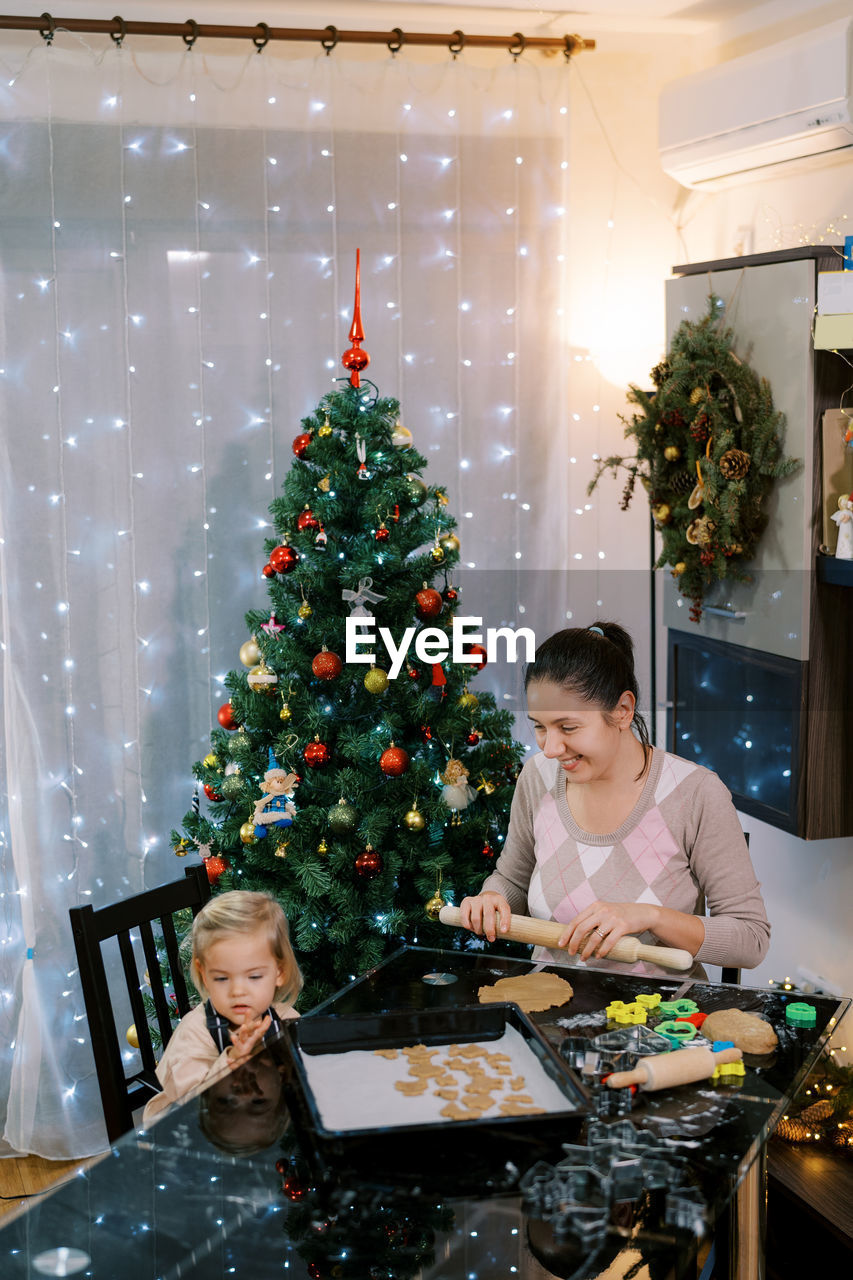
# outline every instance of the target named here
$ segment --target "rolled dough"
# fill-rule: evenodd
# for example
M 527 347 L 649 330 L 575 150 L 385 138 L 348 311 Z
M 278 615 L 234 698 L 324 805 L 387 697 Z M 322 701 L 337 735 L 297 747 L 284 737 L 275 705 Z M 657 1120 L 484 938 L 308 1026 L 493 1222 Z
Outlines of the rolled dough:
M 500 1002 L 511 1002 L 516 1004 L 525 1012 L 541 1011 L 554 1006 L 560 1006 L 569 1002 L 573 995 L 573 989 L 569 982 L 555 975 L 545 972 L 534 972 L 514 977 L 501 979 L 492 985 L 484 986 L 478 989 L 478 998 L 480 1003 Z
M 733 1008 L 713 1012 L 705 1020 L 702 1026 L 702 1035 L 712 1041 L 732 1041 L 736 1047 L 747 1053 L 760 1055 L 772 1052 L 778 1044 L 778 1038 L 772 1026 L 762 1018 L 756 1014 Z

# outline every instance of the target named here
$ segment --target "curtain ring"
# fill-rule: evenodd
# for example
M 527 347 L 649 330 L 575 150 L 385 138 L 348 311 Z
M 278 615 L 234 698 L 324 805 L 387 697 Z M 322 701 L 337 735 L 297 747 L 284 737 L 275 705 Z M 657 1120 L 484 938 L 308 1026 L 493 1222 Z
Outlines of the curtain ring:
M 461 30 L 457 29 L 452 34 L 452 38 L 448 46 L 449 50 L 453 56 L 454 60 L 463 49 L 465 44 L 465 35 Z
M 320 40 L 321 46 L 325 51 L 327 57 L 329 56 L 338 43 L 339 37 L 338 29 L 333 25 L 329 24 L 324 30 L 324 38 Z
M 119 30 L 118 35 L 110 31 L 110 37 L 119 49 L 122 45 L 127 33 L 125 20 L 121 16 L 117 15 L 113 17 L 113 22 L 119 24 Z
M 522 33 L 516 32 L 513 36 L 510 44 L 508 50 L 515 61 L 524 51 L 526 45 L 526 39 Z
M 570 61 L 574 53 L 575 48 L 578 43 L 578 37 L 573 35 L 564 35 L 564 57 L 567 63 Z
M 191 50 L 199 35 L 199 24 L 194 19 L 188 19 L 184 24 L 190 27 L 190 34 L 182 33 L 182 38 L 188 50 Z
M 54 20 L 50 13 L 44 12 L 41 16 L 41 21 L 46 22 L 47 26 L 46 30 L 42 27 L 39 28 L 39 32 L 46 44 L 50 45 L 52 43 L 56 29 Z
M 392 35 L 396 39 L 388 39 L 387 46 L 393 57 L 397 54 L 405 42 L 405 33 L 398 27 L 392 28 Z
M 264 22 L 260 22 L 256 24 L 262 34 L 259 36 L 253 35 L 252 39 L 258 54 L 264 49 L 271 39 L 271 33 L 269 25 Z

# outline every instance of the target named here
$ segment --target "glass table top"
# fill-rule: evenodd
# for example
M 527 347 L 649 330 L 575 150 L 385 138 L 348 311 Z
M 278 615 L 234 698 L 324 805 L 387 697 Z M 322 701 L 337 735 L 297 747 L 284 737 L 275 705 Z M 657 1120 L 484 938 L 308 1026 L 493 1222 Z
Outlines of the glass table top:
M 251 1061 L 169 1111 L 152 1128 L 127 1133 L 110 1152 L 0 1230 L 0 1274 L 7 1280 L 72 1274 L 104 1280 L 177 1280 L 222 1277 L 364 1280 L 486 1280 L 601 1275 L 617 1256 L 616 1275 L 645 1261 L 651 1277 L 695 1275 L 697 1249 L 810 1069 L 848 1002 L 809 996 L 817 1015 L 814 1028 L 787 1028 L 784 1006 L 800 998 L 781 991 L 633 976 L 580 966 L 548 970 L 572 982 L 571 1003 L 528 1016 L 570 1069 L 578 1066 L 596 1038 L 616 1029 L 605 1006 L 646 992 L 693 1000 L 704 1013 L 730 1006 L 759 1013 L 774 1025 L 780 1041 L 773 1055 L 746 1059 L 745 1076 L 724 1085 L 699 1084 L 637 1095 L 595 1087 L 579 1072 L 586 1114 L 552 1125 L 453 1124 L 376 1130 L 376 1141 L 325 1139 L 312 1124 L 295 1067 L 298 1037 L 293 1026 Z M 478 988 L 541 966 L 495 954 L 404 948 L 301 1020 L 358 1029 L 367 1049 L 400 1009 L 428 1032 L 442 1012 L 477 1003 Z

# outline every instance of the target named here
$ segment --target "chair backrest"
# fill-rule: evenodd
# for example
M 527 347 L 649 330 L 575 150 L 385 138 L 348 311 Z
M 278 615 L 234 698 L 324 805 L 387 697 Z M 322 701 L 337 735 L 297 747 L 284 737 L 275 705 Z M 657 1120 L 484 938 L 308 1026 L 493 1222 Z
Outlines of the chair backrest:
M 741 969 L 732 967 L 721 967 L 721 983 L 741 984 Z M 749 846 L 749 833 L 744 831 L 744 837 L 748 848 Z
M 171 1037 L 173 1024 L 161 965 L 165 964 L 173 988 L 178 1018 L 184 1016 L 191 1007 L 183 974 L 173 914 L 190 908 L 194 917 L 212 894 L 206 868 L 203 864 L 187 867 L 184 878 L 96 910 L 90 905 L 74 907 L 69 912 L 108 1136 L 111 1143 L 133 1127 L 133 1111 L 160 1089 L 155 1074 L 156 1062 L 131 933 L 139 934 L 147 969 L 144 981 L 149 987 L 163 1048 Z M 114 937 L 117 941 L 143 1067 L 127 1077 L 123 1064 L 119 1035 L 124 1039 L 125 1031 L 117 1029 L 101 944 Z M 152 926 L 157 920 L 160 924 L 162 956 Z

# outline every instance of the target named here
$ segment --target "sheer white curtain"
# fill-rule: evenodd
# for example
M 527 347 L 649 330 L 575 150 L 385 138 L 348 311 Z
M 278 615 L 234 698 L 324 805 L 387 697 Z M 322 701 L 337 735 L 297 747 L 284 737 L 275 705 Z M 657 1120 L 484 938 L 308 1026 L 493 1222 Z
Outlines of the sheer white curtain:
M 554 603 L 553 582 L 520 586 L 524 571 L 562 569 L 566 553 L 565 277 L 568 77 L 563 63 L 497 58 L 493 67 L 471 68 L 463 57 L 305 56 L 272 45 L 261 56 L 238 45 L 206 53 L 160 42 L 120 48 L 59 33 L 51 48 L 27 36 L 0 59 L 0 414 L 0 606 L 2 610 L 0 1097 L 4 1154 L 25 1150 L 60 1159 L 104 1148 L 104 1134 L 67 913 L 76 902 L 102 904 L 180 875 L 168 836 L 192 799 L 191 763 L 205 754 L 225 672 L 237 665 L 246 612 L 267 599 L 261 572 L 268 505 L 283 483 L 299 422 L 340 374 L 351 316 L 355 248 L 362 251 L 362 300 L 371 378 L 403 404 L 402 416 L 459 518 L 473 611 L 486 608 L 497 623 Z

